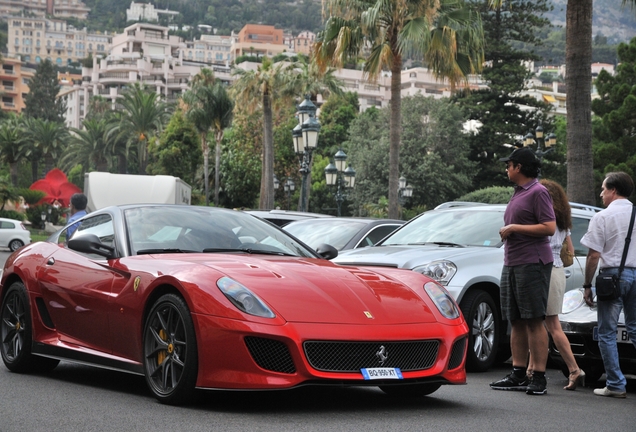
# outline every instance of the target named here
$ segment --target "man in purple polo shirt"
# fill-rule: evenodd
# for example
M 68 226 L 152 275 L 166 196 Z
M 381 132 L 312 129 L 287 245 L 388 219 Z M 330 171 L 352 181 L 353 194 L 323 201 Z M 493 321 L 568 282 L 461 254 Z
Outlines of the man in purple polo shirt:
M 545 316 L 553 259 L 548 237 L 554 234 L 556 227 L 555 215 L 550 194 L 537 180 L 541 164 L 533 151 L 528 148 L 520 148 L 512 152 L 508 157 L 499 159 L 507 164 L 507 174 L 511 182 L 515 183 L 515 190 L 504 214 L 505 226 L 500 229 L 500 235 L 504 245 L 504 265 L 502 273 L 500 292 L 502 316 L 512 324 L 511 343 L 513 371 L 503 379 L 490 383 L 491 388 L 498 390 L 520 390 L 532 395 L 541 395 L 546 393 L 545 367 L 547 362 L 548 348 L 548 336 L 543 324 Z M 529 380 L 526 374 L 528 351 L 533 357 L 535 368 Z

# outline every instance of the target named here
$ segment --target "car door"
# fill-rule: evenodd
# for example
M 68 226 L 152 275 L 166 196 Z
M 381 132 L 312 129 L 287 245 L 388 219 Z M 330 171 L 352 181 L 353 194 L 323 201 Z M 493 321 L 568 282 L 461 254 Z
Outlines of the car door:
M 103 352 L 111 352 L 111 341 L 109 327 L 109 315 L 111 290 L 115 275 L 110 268 L 106 259 L 97 255 L 80 253 L 65 246 L 66 231 L 60 237 L 60 248 L 49 257 L 38 275 L 42 295 L 54 325 L 62 341 L 79 345 Z M 113 244 L 114 236 L 113 222 L 109 215 L 102 214 L 82 220 L 73 236 L 77 236 L 83 233 L 94 233 L 105 243 Z

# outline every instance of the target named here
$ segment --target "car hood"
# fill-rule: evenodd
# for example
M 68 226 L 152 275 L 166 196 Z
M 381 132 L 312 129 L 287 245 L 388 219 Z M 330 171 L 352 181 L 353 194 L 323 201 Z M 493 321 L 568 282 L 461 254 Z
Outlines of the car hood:
M 569 313 L 564 313 L 559 315 L 559 320 L 563 322 L 583 324 L 581 323 L 597 323 L 597 306 L 590 307 L 585 304 L 583 304 Z M 623 311 L 621 311 L 618 322 L 620 325 L 624 325 L 625 321 Z
M 436 318 L 429 308 L 434 306 L 422 286 L 430 279 L 422 275 L 395 269 L 370 269 L 338 266 L 326 260 L 303 258 L 264 257 L 248 255 L 208 255 L 197 257 L 190 255 L 178 259 L 210 269 L 236 280 L 256 294 L 287 321 L 297 322 L 359 324 L 385 324 L 426 323 L 435 322 Z M 209 282 L 209 272 L 202 272 L 207 274 Z
M 455 261 L 460 261 L 469 258 L 479 257 L 485 254 L 502 254 L 501 248 L 485 247 L 476 247 L 472 246 L 462 247 L 450 246 L 431 244 L 425 245 L 391 246 L 375 246 L 348 251 L 344 251 L 331 261 L 340 264 L 347 264 L 360 265 L 364 264 L 377 265 L 410 269 L 435 260 L 447 259 Z M 501 262 L 503 265 L 503 257 Z

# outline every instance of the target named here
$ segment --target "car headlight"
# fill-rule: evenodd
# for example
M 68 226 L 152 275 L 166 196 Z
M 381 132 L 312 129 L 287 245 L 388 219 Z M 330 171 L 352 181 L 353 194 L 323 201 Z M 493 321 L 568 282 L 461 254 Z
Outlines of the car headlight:
M 429 282 L 424 285 L 425 290 L 442 315 L 449 319 L 454 319 L 459 317 L 460 315 L 459 309 L 453 297 L 440 285 L 434 282 Z
M 569 313 L 579 308 L 585 303 L 584 298 L 584 291 L 580 289 L 576 289 L 565 292 L 563 299 L 562 313 L 565 314 Z
M 427 264 L 413 268 L 413 271 L 423 274 L 435 280 L 443 285 L 447 285 L 455 274 L 457 270 L 456 265 L 450 261 L 444 260 L 440 260 L 436 261 L 433 261 Z
M 248 314 L 266 318 L 274 318 L 275 314 L 271 310 L 264 302 L 248 289 L 241 284 L 228 277 L 222 277 L 217 282 L 217 286 L 228 299 L 240 310 Z

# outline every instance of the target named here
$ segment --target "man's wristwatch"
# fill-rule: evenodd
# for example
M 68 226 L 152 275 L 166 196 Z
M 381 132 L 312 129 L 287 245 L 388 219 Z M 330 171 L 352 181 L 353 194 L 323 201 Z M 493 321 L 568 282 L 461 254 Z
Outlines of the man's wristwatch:
M 581 286 L 585 289 L 587 289 L 592 288 L 592 284 L 584 284 Z

